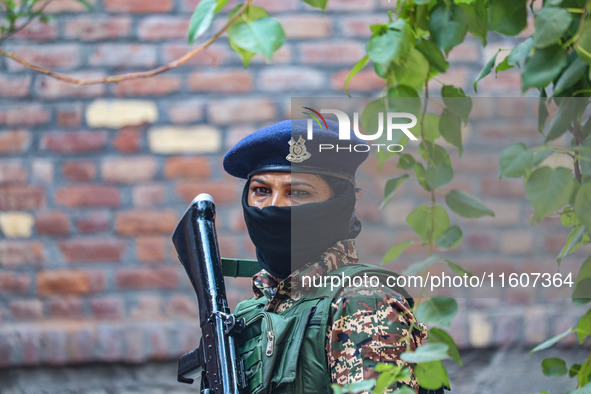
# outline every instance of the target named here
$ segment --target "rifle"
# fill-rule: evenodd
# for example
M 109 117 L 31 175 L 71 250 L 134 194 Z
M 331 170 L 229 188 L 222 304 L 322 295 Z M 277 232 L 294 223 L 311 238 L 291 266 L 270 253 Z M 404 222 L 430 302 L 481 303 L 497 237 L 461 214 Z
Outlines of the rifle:
M 173 233 L 172 239 L 180 261 L 185 268 L 198 299 L 202 337 L 198 348 L 181 356 L 179 360 L 178 377 L 179 382 L 191 384 L 200 372 L 202 379 L 202 394 L 219 393 L 237 394 L 246 387 L 246 381 L 243 362 L 237 356 L 233 337 L 239 333 L 244 324 L 243 319 L 237 320 L 228 307 L 215 227 L 215 206 L 212 197 L 208 194 L 198 194 L 188 207 Z

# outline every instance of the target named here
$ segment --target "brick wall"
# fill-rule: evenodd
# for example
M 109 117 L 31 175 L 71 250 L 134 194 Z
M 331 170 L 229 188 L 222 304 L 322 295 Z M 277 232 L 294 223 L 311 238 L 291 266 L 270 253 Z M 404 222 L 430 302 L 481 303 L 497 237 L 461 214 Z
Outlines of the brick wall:
M 253 248 L 245 233 L 239 202 L 241 183 L 224 174 L 220 167 L 222 154 L 239 139 L 262 126 L 288 117 L 290 96 L 343 96 L 343 84 L 350 66 L 363 55 L 369 24 L 384 21 L 395 3 L 384 0 L 331 0 L 324 15 L 294 0 L 256 1 L 282 21 L 289 40 L 268 65 L 258 56 L 246 71 L 223 39 L 184 66 L 154 78 L 107 85 L 75 87 L 32 72 L 7 59 L 0 58 L 0 338 L 0 367 L 109 361 L 141 362 L 146 360 L 174 358 L 198 344 L 196 300 L 170 242 L 170 234 L 188 202 L 200 191 L 213 194 L 218 208 L 218 234 L 224 257 L 253 257 Z M 54 0 L 49 9 L 56 17 L 50 25 L 34 24 L 6 43 L 3 48 L 46 67 L 77 76 L 92 77 L 141 70 L 167 62 L 185 53 L 187 24 L 197 0 L 94 0 L 95 12 L 89 13 L 73 0 Z M 470 137 L 463 160 L 457 161 L 455 186 L 478 195 L 497 212 L 497 217 L 468 226 L 463 247 L 454 255 L 462 263 L 478 260 L 480 267 L 499 270 L 518 264 L 550 264 L 567 234 L 551 221 L 533 232 L 527 223 L 531 211 L 519 181 L 497 181 L 497 152 L 516 140 L 538 141 L 527 129 L 511 133 L 499 129 L 491 119 L 509 114 L 518 119 L 521 113 L 512 105 L 498 105 Z M 489 298 L 460 298 L 461 310 L 452 331 L 462 347 L 535 342 L 569 327 L 580 311 L 568 309 L 569 300 L 559 299 L 537 303 L 528 295 L 495 293 Z M 386 171 L 364 186 L 364 204 L 359 211 L 367 226 L 360 239 L 360 251 L 367 261 L 378 261 L 391 243 L 413 237 L 403 218 L 427 196 L 412 188 L 402 190 L 398 200 L 383 212 L 375 208 L 387 176 L 394 173 Z M 438 80 L 462 86 L 468 92 L 490 50 L 509 45 L 489 37 L 493 45 L 484 52 L 479 42 L 471 38 L 450 53 L 454 66 Z M 508 71 L 500 79 L 488 78 L 480 83 L 481 96 L 519 96 L 519 73 Z M 373 96 L 384 86 L 369 68 L 354 79 L 349 88 L 357 96 Z M 229 280 L 228 293 L 233 305 L 248 294 L 248 280 Z M 421 251 L 411 249 L 403 264 L 413 260 Z M 395 234 L 384 231 L 384 223 L 396 230 Z

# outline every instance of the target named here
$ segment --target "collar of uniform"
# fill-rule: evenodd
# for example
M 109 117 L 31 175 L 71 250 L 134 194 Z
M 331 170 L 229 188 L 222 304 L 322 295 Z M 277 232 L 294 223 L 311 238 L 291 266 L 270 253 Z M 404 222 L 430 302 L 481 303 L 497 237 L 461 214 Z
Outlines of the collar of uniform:
M 298 286 L 301 282 L 300 276 L 322 276 L 334 270 L 346 265 L 358 263 L 358 259 L 354 239 L 339 241 L 324 252 L 319 260 L 314 263 L 309 263 L 300 269 L 295 271 L 288 277 L 282 281 L 272 275 L 265 270 L 262 270 L 253 276 L 253 290 L 255 299 L 265 296 L 270 302 L 276 304 L 280 302 L 284 299 L 290 298 L 296 300 L 299 298 L 298 293 Z

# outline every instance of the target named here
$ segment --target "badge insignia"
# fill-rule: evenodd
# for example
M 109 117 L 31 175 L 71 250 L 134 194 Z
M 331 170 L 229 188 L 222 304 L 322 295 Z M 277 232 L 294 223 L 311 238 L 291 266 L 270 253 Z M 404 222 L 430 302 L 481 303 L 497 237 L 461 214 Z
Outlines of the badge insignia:
M 300 136 L 296 143 L 293 137 L 289 140 L 290 149 L 290 153 L 286 157 L 287 160 L 294 163 L 299 163 L 304 161 L 311 157 L 311 154 L 307 150 L 305 144 L 306 141 Z

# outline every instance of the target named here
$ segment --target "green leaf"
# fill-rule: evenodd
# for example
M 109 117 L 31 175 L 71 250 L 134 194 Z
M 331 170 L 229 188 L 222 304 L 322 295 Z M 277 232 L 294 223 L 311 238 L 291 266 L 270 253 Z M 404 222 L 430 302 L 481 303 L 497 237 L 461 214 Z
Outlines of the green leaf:
M 545 126 L 545 123 L 548 117 L 549 113 L 548 109 L 546 105 L 547 98 L 546 89 L 540 89 L 540 96 L 538 100 L 538 132 L 542 132 Z
M 313 7 L 321 9 L 323 11 L 325 11 L 327 4 L 328 0 L 302 0 L 306 3 L 312 6 Z
M 495 215 L 493 211 L 487 207 L 476 197 L 462 191 L 454 189 L 447 194 L 445 198 L 446 202 L 450 209 L 459 215 L 466 218 L 478 218 L 486 215 L 494 217 Z
M 228 32 L 229 37 L 235 45 L 248 51 L 261 54 L 270 60 L 274 52 L 281 47 L 285 39 L 285 34 L 279 22 L 273 19 L 267 18 L 263 18 L 250 22 L 242 23 L 232 26 Z
M 542 151 L 538 151 L 534 152 L 534 156 L 532 166 L 536 166 L 538 165 L 551 155 L 553 154 L 553 150 L 540 150 Z
M 392 392 L 394 393 L 392 394 L 415 394 L 415 391 L 407 386 L 405 385 Z
M 457 275 L 462 276 L 466 275 L 470 277 L 474 276 L 470 271 L 456 263 L 450 260 L 446 259 L 445 260 L 445 261 L 448 265 Z
M 396 259 L 404 252 L 404 250 L 414 243 L 413 241 L 407 241 L 401 244 L 395 245 L 394 245 L 387 251 L 382 260 L 382 264 L 388 263 L 395 260 Z
M 534 158 L 534 154 L 532 150 L 528 149 L 524 143 L 516 143 L 503 150 L 501 153 L 499 163 L 500 171 L 499 180 L 503 177 L 521 177 L 528 171 L 531 169 Z
M 587 65 L 583 60 L 578 57 L 576 57 L 574 61 L 568 66 L 560 76 L 555 85 L 554 88 L 553 96 L 557 96 L 566 89 L 570 88 L 572 86 L 584 76 L 587 66 Z
M 413 49 L 405 56 L 399 59 L 399 62 L 393 64 L 392 69 L 397 82 L 421 91 L 428 77 L 429 63 L 422 53 L 415 49 Z
M 461 228 L 455 225 L 449 227 L 444 233 L 443 235 L 439 237 L 436 241 L 436 245 L 438 249 L 443 251 L 456 248 L 462 242 L 463 236 Z
M 443 330 L 439 328 L 433 327 L 429 331 L 428 339 L 429 343 L 441 343 L 446 344 L 448 348 L 447 353 L 452 360 L 456 361 L 462 367 L 462 362 L 460 356 L 459 351 L 455 342 L 449 334 Z
M 509 64 L 509 56 L 506 56 L 502 62 L 498 64 L 496 68 L 495 69 L 495 73 L 498 74 L 499 72 L 507 70 L 513 68 L 514 66 Z
M 557 257 L 557 261 L 559 265 L 565 257 L 577 250 L 581 244 L 586 230 L 584 226 L 577 225 L 573 228 L 569 234 L 565 243 L 561 251 Z M 562 220 L 562 215 L 561 216 L 561 222 Z
M 474 83 L 474 89 L 476 93 L 477 91 L 477 83 L 489 74 L 492 70 L 495 64 L 496 60 L 497 57 L 500 51 L 499 49 L 493 56 L 485 65 L 478 75 Z
M 407 170 L 411 169 L 414 165 L 415 164 L 415 160 L 413 156 L 409 154 L 400 154 L 399 157 L 398 161 L 397 168 Z
M 188 34 L 188 39 L 189 43 L 192 43 L 208 29 L 213 21 L 217 4 L 216 0 L 201 0 L 195 9 L 192 16 L 189 27 Z
M 576 334 L 580 344 L 582 345 L 584 341 L 587 336 L 591 335 L 591 310 L 588 310 L 586 314 L 580 319 L 575 329 Z
M 248 67 L 250 62 L 255 55 L 256 57 L 256 53 L 243 49 L 239 47 L 230 39 L 228 41 L 231 48 L 241 57 L 243 64 L 244 68 Z
M 451 324 L 451 320 L 456 314 L 458 310 L 458 306 L 456 300 L 450 297 L 434 297 L 422 302 L 418 307 L 416 316 L 419 321 L 429 326 L 439 326 L 449 328 Z
M 429 63 L 431 68 L 441 73 L 445 73 L 449 66 L 449 62 L 446 61 L 444 55 L 434 41 L 422 39 L 416 44 L 415 48 L 422 53 Z
M 442 114 L 439 123 L 439 132 L 444 139 L 449 143 L 458 148 L 460 158 L 463 152 L 461 129 L 461 118 L 447 109 L 445 109 Z
M 389 179 L 386 183 L 384 191 L 384 198 L 379 208 L 381 210 L 392 198 L 395 192 L 400 185 L 409 178 L 409 174 L 405 174 L 398 177 Z
M 430 390 L 436 390 L 444 386 L 449 387 L 449 379 L 446 371 L 441 361 L 435 361 L 427 363 L 422 363 L 415 366 L 415 376 L 422 388 Z
M 446 186 L 450 184 L 453 179 L 454 174 L 453 169 L 449 164 L 442 162 L 434 165 L 430 165 L 425 172 L 425 181 L 431 189 L 441 188 Z
M 463 0 L 461 4 L 458 0 L 454 2 L 460 6 L 466 15 L 468 26 L 468 31 L 475 37 L 479 38 L 483 41 L 483 45 L 486 45 L 486 38 L 488 31 L 488 12 L 487 5 L 485 0 L 477 0 L 466 2 L 468 1 Z
M 579 57 L 588 64 L 591 64 L 591 19 L 586 19 L 583 24 L 577 45 L 575 49 Z
M 423 141 L 418 149 L 419 154 L 429 163 L 432 164 L 444 163 L 451 166 L 451 161 L 448 152 L 442 147 L 436 144 L 432 143 L 428 141 Z
M 562 333 L 554 337 L 547 340 L 530 351 L 530 353 L 538 352 L 539 351 L 544 350 L 552 346 L 573 332 L 573 328 L 569 328 L 569 329 Z
M 522 75 L 522 92 L 530 88 L 544 88 L 558 76 L 567 63 L 567 56 L 565 50 L 558 45 L 548 47 L 534 50 L 533 55 L 526 59 Z
M 366 46 L 367 55 L 373 62 L 381 64 L 387 67 L 394 59 L 402 54 L 405 43 L 403 40 L 403 36 L 400 31 L 392 30 L 387 30 L 385 34 L 375 35 L 371 37 Z
M 555 140 L 565 133 L 570 127 L 573 122 L 578 119 L 585 109 L 587 104 L 585 100 L 565 98 L 555 99 L 555 100 L 559 100 L 558 108 L 555 114 L 546 125 L 544 132 L 546 135 L 545 142 Z
M 577 375 L 580 370 L 581 366 L 580 364 L 573 364 L 569 370 L 569 377 L 571 378 Z
M 567 366 L 565 361 L 559 358 L 547 358 L 542 361 L 542 370 L 545 375 L 550 377 L 557 376 L 561 376 L 566 375 L 568 371 Z
M 445 231 L 449 226 L 449 217 L 445 209 L 440 206 L 431 207 L 423 204 L 408 215 L 406 221 L 415 232 L 420 236 L 423 241 L 428 242 L 438 239 Z
M 417 114 L 421 112 L 422 101 L 415 88 L 403 84 L 399 84 L 387 90 L 387 94 L 388 98 L 388 104 L 391 111 L 402 112 L 408 112 L 413 114 Z M 408 121 L 406 120 L 401 122 L 404 123 Z
M 444 85 L 441 92 L 443 99 L 444 103 L 449 111 L 458 116 L 467 124 L 472 107 L 472 102 L 471 98 L 467 97 L 462 89 L 455 87 L 451 85 Z
M 349 84 L 353 77 L 357 74 L 365 67 L 369 60 L 369 56 L 364 56 L 355 64 L 347 76 L 345 81 L 344 88 L 345 92 L 349 97 L 350 95 L 348 89 Z
M 405 351 L 407 352 L 402 353 L 400 358 L 404 361 L 408 363 L 423 363 L 427 362 L 444 360 L 449 358 L 448 351 L 448 346 L 443 343 L 428 343 L 419 347 L 413 352 Z
M 381 394 L 385 392 L 396 382 L 410 379 L 410 370 L 406 367 L 402 365 L 398 366 L 391 364 L 382 363 L 376 365 L 375 370 L 379 375 L 375 386 L 372 392 L 376 394 Z
M 440 116 L 430 113 L 426 113 L 424 117 L 422 125 L 423 131 L 422 135 L 422 139 L 432 142 L 441 136 L 439 129 Z M 420 128 L 421 130 L 421 121 L 417 125 L 410 130 L 414 134 L 418 136 L 421 135 Z
M 560 216 L 561 224 L 566 227 L 576 226 L 580 224 L 580 222 L 578 219 L 574 210 L 571 206 L 566 206 L 568 207 L 565 207 Z
M 568 203 L 575 183 L 571 171 L 565 168 L 552 168 L 545 166 L 535 170 L 527 180 L 525 187 L 526 189 L 526 197 L 534 207 L 536 220 L 538 222 L 544 217 L 553 212 L 559 209 Z
M 588 303 L 591 299 L 591 257 L 588 257 L 582 265 L 577 276 L 577 277 L 573 291 L 572 299 L 574 304 L 581 305 Z
M 591 231 L 591 183 L 587 182 L 582 185 L 577 192 L 575 198 L 573 206 L 577 216 L 581 223 L 586 227 L 588 231 Z
M 89 1 L 85 0 L 76 0 L 80 3 L 85 7 L 88 12 L 92 12 L 94 8 L 92 4 Z
M 439 255 L 433 255 L 424 260 L 420 262 L 414 263 L 408 266 L 402 273 L 404 275 L 414 275 L 418 274 L 422 272 L 438 261 L 439 261 Z
M 364 391 L 372 390 L 376 383 L 376 378 L 358 381 L 341 386 L 337 384 L 332 384 L 333 388 L 338 387 L 337 389 L 339 393 L 358 393 Z
M 439 48 L 443 50 L 447 55 L 454 46 L 459 44 L 463 41 L 468 29 L 468 23 L 466 15 L 460 6 L 454 5 L 448 6 L 441 4 L 432 11 L 429 21 L 429 29 L 432 38 Z
M 215 11 L 216 15 L 218 13 L 228 4 L 229 0 L 217 0 L 216 3 L 217 3 Z
M 488 9 L 489 13 L 489 30 L 495 31 L 502 34 L 512 36 L 516 35 L 522 31 L 527 25 L 527 17 L 526 0 L 490 0 Z
M 418 183 L 427 191 L 431 191 L 431 187 L 426 183 L 425 176 L 425 170 L 422 164 L 418 162 L 416 162 L 413 167 Z
M 508 56 L 507 61 L 508 59 L 508 64 L 514 66 L 521 67 L 522 62 L 527 58 L 533 46 L 533 39 L 530 37 L 523 42 L 518 45 L 514 47 Z
M 543 7 L 540 11 L 535 14 L 534 21 L 535 31 L 533 37 L 535 48 L 543 48 L 558 43 L 563 35 L 570 25 L 572 18 L 571 14 L 565 9 L 554 7 Z

